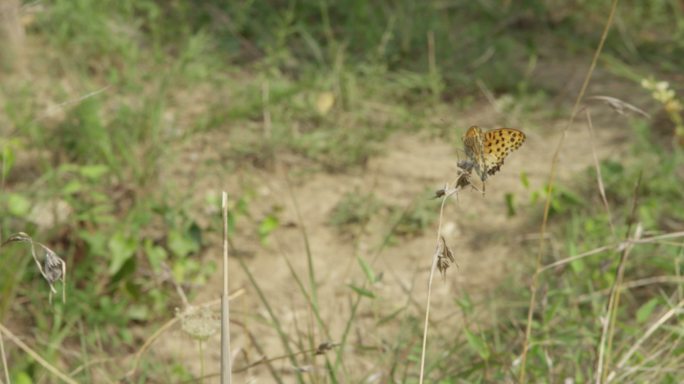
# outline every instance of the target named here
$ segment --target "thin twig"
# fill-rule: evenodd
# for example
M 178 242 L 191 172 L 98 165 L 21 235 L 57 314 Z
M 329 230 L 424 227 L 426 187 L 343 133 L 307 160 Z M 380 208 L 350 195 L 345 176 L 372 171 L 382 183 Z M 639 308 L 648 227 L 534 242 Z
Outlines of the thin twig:
M 230 346 L 230 336 L 229 283 L 228 248 L 228 214 L 227 193 L 223 190 L 222 197 L 223 247 L 223 289 L 221 299 L 222 316 L 221 317 L 221 384 L 230 384 L 232 380 L 232 368 Z
M 679 286 L 684 285 L 684 277 L 678 276 L 655 276 L 627 282 L 622 284 L 621 290 L 624 290 L 636 288 L 657 284 L 674 284 Z M 589 301 L 594 297 L 609 294 L 612 290 L 609 288 L 578 296 L 574 301 L 578 303 Z
M 666 239 L 684 237 L 684 232 L 674 232 L 666 234 L 636 239 L 630 238 L 616 244 L 608 245 L 599 247 L 574 256 L 563 259 L 544 266 L 539 270 L 542 272 L 563 265 L 570 263 L 577 260 L 591 256 L 613 249 L 619 252 L 628 246 L 640 244 L 660 244 L 671 245 L 681 247 L 683 244 L 676 243 L 672 244 L 664 241 Z
M 426 351 L 427 337 L 429 325 L 429 318 L 431 297 L 432 285 L 435 271 L 440 254 L 439 250 L 441 246 L 441 231 L 443 219 L 444 206 L 447 199 L 458 192 L 460 188 L 457 185 L 457 187 L 445 194 L 442 199 L 438 224 L 437 237 L 437 247 L 433 257 L 429 276 L 428 285 L 427 300 L 426 305 L 424 327 L 422 344 L 420 368 L 419 384 L 422 384 L 424 379 L 424 371 Z
M 80 103 L 85 100 L 92 97 L 96 96 L 108 90 L 112 85 L 108 85 L 97 90 L 90 92 L 75 99 L 69 100 L 56 105 L 49 108 L 47 110 L 40 114 L 31 121 L 31 125 L 51 115 L 55 112 L 59 110 L 63 109 L 68 106 Z M 18 125 L 7 135 L 10 137 L 19 129 L 20 125 Z
M 546 230 L 552 197 L 553 185 L 561 148 L 564 142 L 565 136 L 575 119 L 581 102 L 585 94 L 592 75 L 604 45 L 614 17 L 617 6 L 619 0 L 613 0 L 610 11 L 598 46 L 594 54 L 593 58 L 573 107 L 568 123 L 563 130 L 553 156 L 550 171 L 542 224 L 535 270 L 530 287 L 530 297 L 524 341 L 523 346 L 518 382 L 521 384 L 525 383 L 527 353 L 529 348 L 532 326 L 532 319 L 536 303 L 536 294 L 544 246 L 543 240 Z
M 77 382 L 60 371 L 43 358 L 9 330 L 0 323 L 0 333 L 6 336 L 11 341 L 40 364 L 44 368 L 62 380 L 70 384 L 77 384 Z

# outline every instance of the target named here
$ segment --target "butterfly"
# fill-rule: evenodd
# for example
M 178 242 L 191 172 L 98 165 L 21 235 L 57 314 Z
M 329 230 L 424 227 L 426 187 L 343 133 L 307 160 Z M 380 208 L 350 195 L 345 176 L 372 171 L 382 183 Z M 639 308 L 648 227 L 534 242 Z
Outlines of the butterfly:
M 467 131 L 462 138 L 467 159 L 459 162 L 459 166 L 468 171 L 474 169 L 483 182 L 490 176 L 499 171 L 504 162 L 505 157 L 513 151 L 519 148 L 524 142 L 526 138 L 525 134 L 520 130 L 508 128 L 503 128 L 491 130 L 484 132 L 477 126 L 472 126 Z

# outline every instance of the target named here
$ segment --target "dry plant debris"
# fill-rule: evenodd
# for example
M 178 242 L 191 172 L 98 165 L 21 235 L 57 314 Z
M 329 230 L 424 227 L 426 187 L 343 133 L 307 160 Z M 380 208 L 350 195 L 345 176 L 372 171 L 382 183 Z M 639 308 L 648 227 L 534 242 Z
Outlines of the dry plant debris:
M 34 240 L 27 234 L 23 232 L 19 232 L 12 235 L 4 242 L 0 246 L 1 247 L 14 242 L 24 242 L 30 244 L 32 256 L 40 273 L 47 282 L 50 288 L 49 297 L 50 304 L 52 301 L 52 295 L 58 292 L 54 286 L 55 282 L 62 280 L 62 302 L 66 301 L 65 292 L 66 262 L 62 259 L 52 250 L 43 244 Z M 36 245 L 43 252 L 42 257 L 39 257 L 39 252 L 36 251 Z

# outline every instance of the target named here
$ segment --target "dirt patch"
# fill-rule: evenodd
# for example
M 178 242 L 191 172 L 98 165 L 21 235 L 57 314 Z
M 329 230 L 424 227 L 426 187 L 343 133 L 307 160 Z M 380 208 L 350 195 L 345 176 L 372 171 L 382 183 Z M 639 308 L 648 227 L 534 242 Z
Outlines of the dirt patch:
M 261 246 L 254 236 L 243 235 L 235 238 L 236 247 L 253 254 L 246 262 L 287 333 L 294 338 L 313 331 L 321 342 L 329 337 L 314 327 L 309 308 L 285 262 L 286 257 L 304 284 L 308 283 L 305 232 L 313 259 L 321 314 L 333 341 L 339 341 L 349 316 L 352 293 L 348 284 L 361 284 L 364 278 L 355 258 L 360 256 L 371 262 L 376 272 L 385 276 L 375 289 L 378 299 L 366 301 L 353 327 L 351 345 L 379 345 L 399 331 L 398 326 L 386 325 L 379 329 L 375 324 L 377 318 L 405 306 L 418 317 L 424 309 L 429 268 L 436 243 L 436 223 L 421 236 L 404 239 L 375 253 L 389 226 L 374 225 L 356 241 L 350 241 L 329 224 L 329 213 L 347 192 L 374 193 L 384 202 L 406 206 L 422 196 L 426 189 L 438 189 L 456 175 L 457 153 L 452 144 L 418 134 L 397 134 L 385 143 L 383 155 L 371 159 L 364 171 L 351 174 L 316 173 L 287 182 L 282 172 L 254 171 L 223 174 L 215 170 L 205 172 L 188 161 L 169 169 L 176 179 L 188 176 L 195 189 L 218 194 L 221 189 L 236 191 L 245 182 L 258 186 L 259 197 L 253 202 L 255 211 L 270 209 L 274 204 L 282 207 L 281 223 L 293 223 L 276 230 L 267 245 Z M 547 182 L 551 162 L 565 122 L 548 124 L 539 131 L 525 130 L 528 138 L 525 144 L 508 158 L 500 173 L 488 180 L 486 197 L 474 190 L 466 190 L 447 204 L 444 220 L 444 236 L 455 252 L 458 268 L 449 269 L 446 279 L 436 278 L 431 317 L 437 321 L 449 319 L 446 327 L 459 327 L 455 299 L 464 292 L 475 298 L 486 296 L 505 279 L 513 266 L 532 265 L 535 256 L 520 245 L 527 236 L 538 232 L 542 203 L 530 204 L 530 192 L 541 190 Z M 620 158 L 626 150 L 627 120 L 608 111 L 594 117 L 596 137 L 591 137 L 584 121 L 575 124 L 567 132 L 559 157 L 558 180 L 571 183 L 575 175 L 593 164 L 592 141 L 599 158 Z M 244 351 L 252 362 L 261 357 L 245 334 L 246 329 L 256 335 L 263 351 L 269 356 L 280 356 L 283 351 L 262 304 L 237 262 L 232 260 L 231 289 L 245 288 L 247 293 L 233 303 L 234 318 L 247 328 L 233 327 L 233 348 L 238 351 L 238 365 L 245 362 Z M 156 354 L 197 365 L 190 369 L 199 374 L 199 361 L 191 340 L 179 334 L 160 340 L 154 348 Z M 195 301 L 204 302 L 218 297 L 222 277 L 218 273 Z M 218 337 L 210 339 L 205 350 L 212 351 L 206 372 L 218 372 Z M 477 116 L 487 116 L 487 106 L 453 124 L 464 131 Z M 370 372 L 371 368 L 353 350 L 345 351 L 359 372 Z M 517 215 L 508 217 L 505 194 L 511 194 L 516 202 Z M 211 153 L 189 153 L 197 164 L 212 164 L 203 157 L 213 158 Z M 250 377 L 269 379 L 267 369 L 260 367 L 250 371 Z M 284 360 L 274 365 L 285 372 L 293 370 Z M 520 180 L 523 171 L 530 182 L 527 188 Z M 480 124 L 487 129 L 496 126 L 485 121 Z M 299 214 L 291 197 L 296 198 Z M 217 247 L 213 255 L 220 255 Z

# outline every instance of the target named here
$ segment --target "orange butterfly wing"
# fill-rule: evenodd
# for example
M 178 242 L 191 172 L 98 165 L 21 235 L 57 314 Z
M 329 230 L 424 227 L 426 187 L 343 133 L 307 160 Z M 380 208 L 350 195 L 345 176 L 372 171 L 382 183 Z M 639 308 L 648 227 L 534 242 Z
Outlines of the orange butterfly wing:
M 504 162 L 505 157 L 509 155 L 513 151 L 519 148 L 526 141 L 526 135 L 520 130 L 509 128 L 501 128 L 488 131 L 484 133 L 483 148 L 484 151 L 485 167 L 489 175 L 494 175 L 500 169 Z

